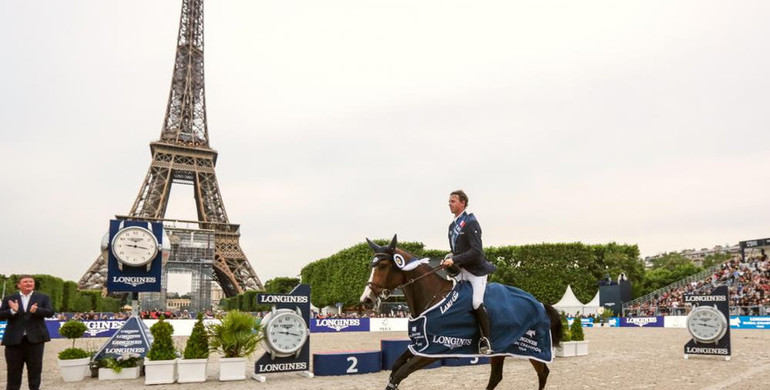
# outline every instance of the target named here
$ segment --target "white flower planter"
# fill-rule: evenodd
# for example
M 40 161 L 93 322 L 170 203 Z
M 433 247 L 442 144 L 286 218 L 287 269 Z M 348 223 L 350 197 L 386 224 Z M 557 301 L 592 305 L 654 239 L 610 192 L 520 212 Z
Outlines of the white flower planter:
M 160 384 L 168 384 L 176 382 L 177 370 L 177 363 L 178 359 L 168 360 L 161 360 L 155 361 L 145 358 L 144 362 L 145 372 L 145 385 Z
M 220 361 L 219 380 L 224 381 L 246 380 L 246 358 L 220 358 L 219 363 Z
M 576 356 L 584 356 L 588 354 L 588 341 L 577 341 L 575 342 L 576 346 Z
M 89 357 L 85 358 L 79 359 L 58 360 L 58 363 L 64 382 L 73 382 L 82 381 L 86 376 L 90 376 L 90 371 L 89 364 L 91 359 Z
M 120 373 L 116 373 L 115 371 L 110 368 L 99 368 L 99 380 L 110 380 L 131 379 L 135 379 L 139 378 L 140 374 L 140 367 L 128 367 L 122 369 Z
M 556 350 L 556 357 L 572 357 L 576 356 L 576 342 L 570 342 L 562 342 L 560 346 Z
M 178 383 L 184 383 L 205 382 L 207 378 L 207 367 L 208 359 L 179 359 L 177 363 L 178 377 Z

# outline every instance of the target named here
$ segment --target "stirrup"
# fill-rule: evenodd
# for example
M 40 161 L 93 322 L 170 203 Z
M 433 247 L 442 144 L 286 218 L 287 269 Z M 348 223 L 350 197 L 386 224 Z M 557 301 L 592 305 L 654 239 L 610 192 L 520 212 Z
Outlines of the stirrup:
M 490 340 L 486 337 L 481 337 L 479 341 L 479 353 L 483 355 L 490 355 L 494 353 L 491 347 Z

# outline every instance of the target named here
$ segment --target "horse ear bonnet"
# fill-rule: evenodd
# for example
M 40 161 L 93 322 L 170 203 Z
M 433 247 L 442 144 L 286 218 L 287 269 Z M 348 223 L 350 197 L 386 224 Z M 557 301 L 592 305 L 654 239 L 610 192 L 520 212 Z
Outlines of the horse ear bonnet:
M 393 255 L 395 251 L 397 243 L 397 235 L 394 235 L 389 245 L 385 247 L 379 245 L 366 238 L 366 240 L 371 249 L 376 253 L 369 266 L 372 267 L 382 259 L 380 255 L 385 254 Z

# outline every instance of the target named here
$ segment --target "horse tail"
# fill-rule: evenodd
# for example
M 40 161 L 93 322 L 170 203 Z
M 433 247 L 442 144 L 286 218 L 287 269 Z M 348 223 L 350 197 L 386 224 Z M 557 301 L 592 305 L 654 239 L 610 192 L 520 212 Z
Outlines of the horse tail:
M 559 347 L 562 337 L 562 324 L 560 316 L 557 310 L 550 305 L 544 303 L 545 310 L 550 320 L 551 324 L 551 335 L 553 347 Z

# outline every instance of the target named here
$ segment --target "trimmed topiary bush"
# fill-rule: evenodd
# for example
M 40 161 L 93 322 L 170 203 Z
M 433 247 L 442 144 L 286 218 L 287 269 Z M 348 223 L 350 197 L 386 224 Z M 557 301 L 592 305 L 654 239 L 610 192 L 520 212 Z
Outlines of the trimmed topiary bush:
M 75 320 L 66 321 L 60 328 L 59 333 L 64 337 L 72 340 L 72 346 L 58 353 L 58 358 L 61 360 L 65 360 L 80 359 L 90 357 L 90 354 L 86 351 L 80 348 L 75 348 L 75 340 L 81 338 L 84 334 L 87 328 L 83 323 Z
M 579 314 L 574 318 L 572 325 L 570 327 L 570 336 L 572 341 L 584 341 L 584 335 L 582 327 L 581 318 Z
M 166 322 L 163 316 L 161 316 L 160 320 L 151 327 L 150 330 L 153 336 L 153 343 L 147 355 L 148 359 L 153 361 L 162 360 L 172 360 L 177 358 L 172 337 L 173 331 L 173 327 L 170 323 Z
M 563 342 L 567 342 L 571 341 L 570 334 L 569 330 L 570 328 L 566 314 L 563 310 L 560 315 L 560 319 L 562 324 L 562 337 L 561 341 Z
M 205 327 L 203 323 L 203 313 L 199 312 L 197 315 L 197 321 L 194 326 L 191 334 L 186 343 L 183 355 L 184 359 L 204 359 L 208 358 L 209 352 L 209 345 Z

